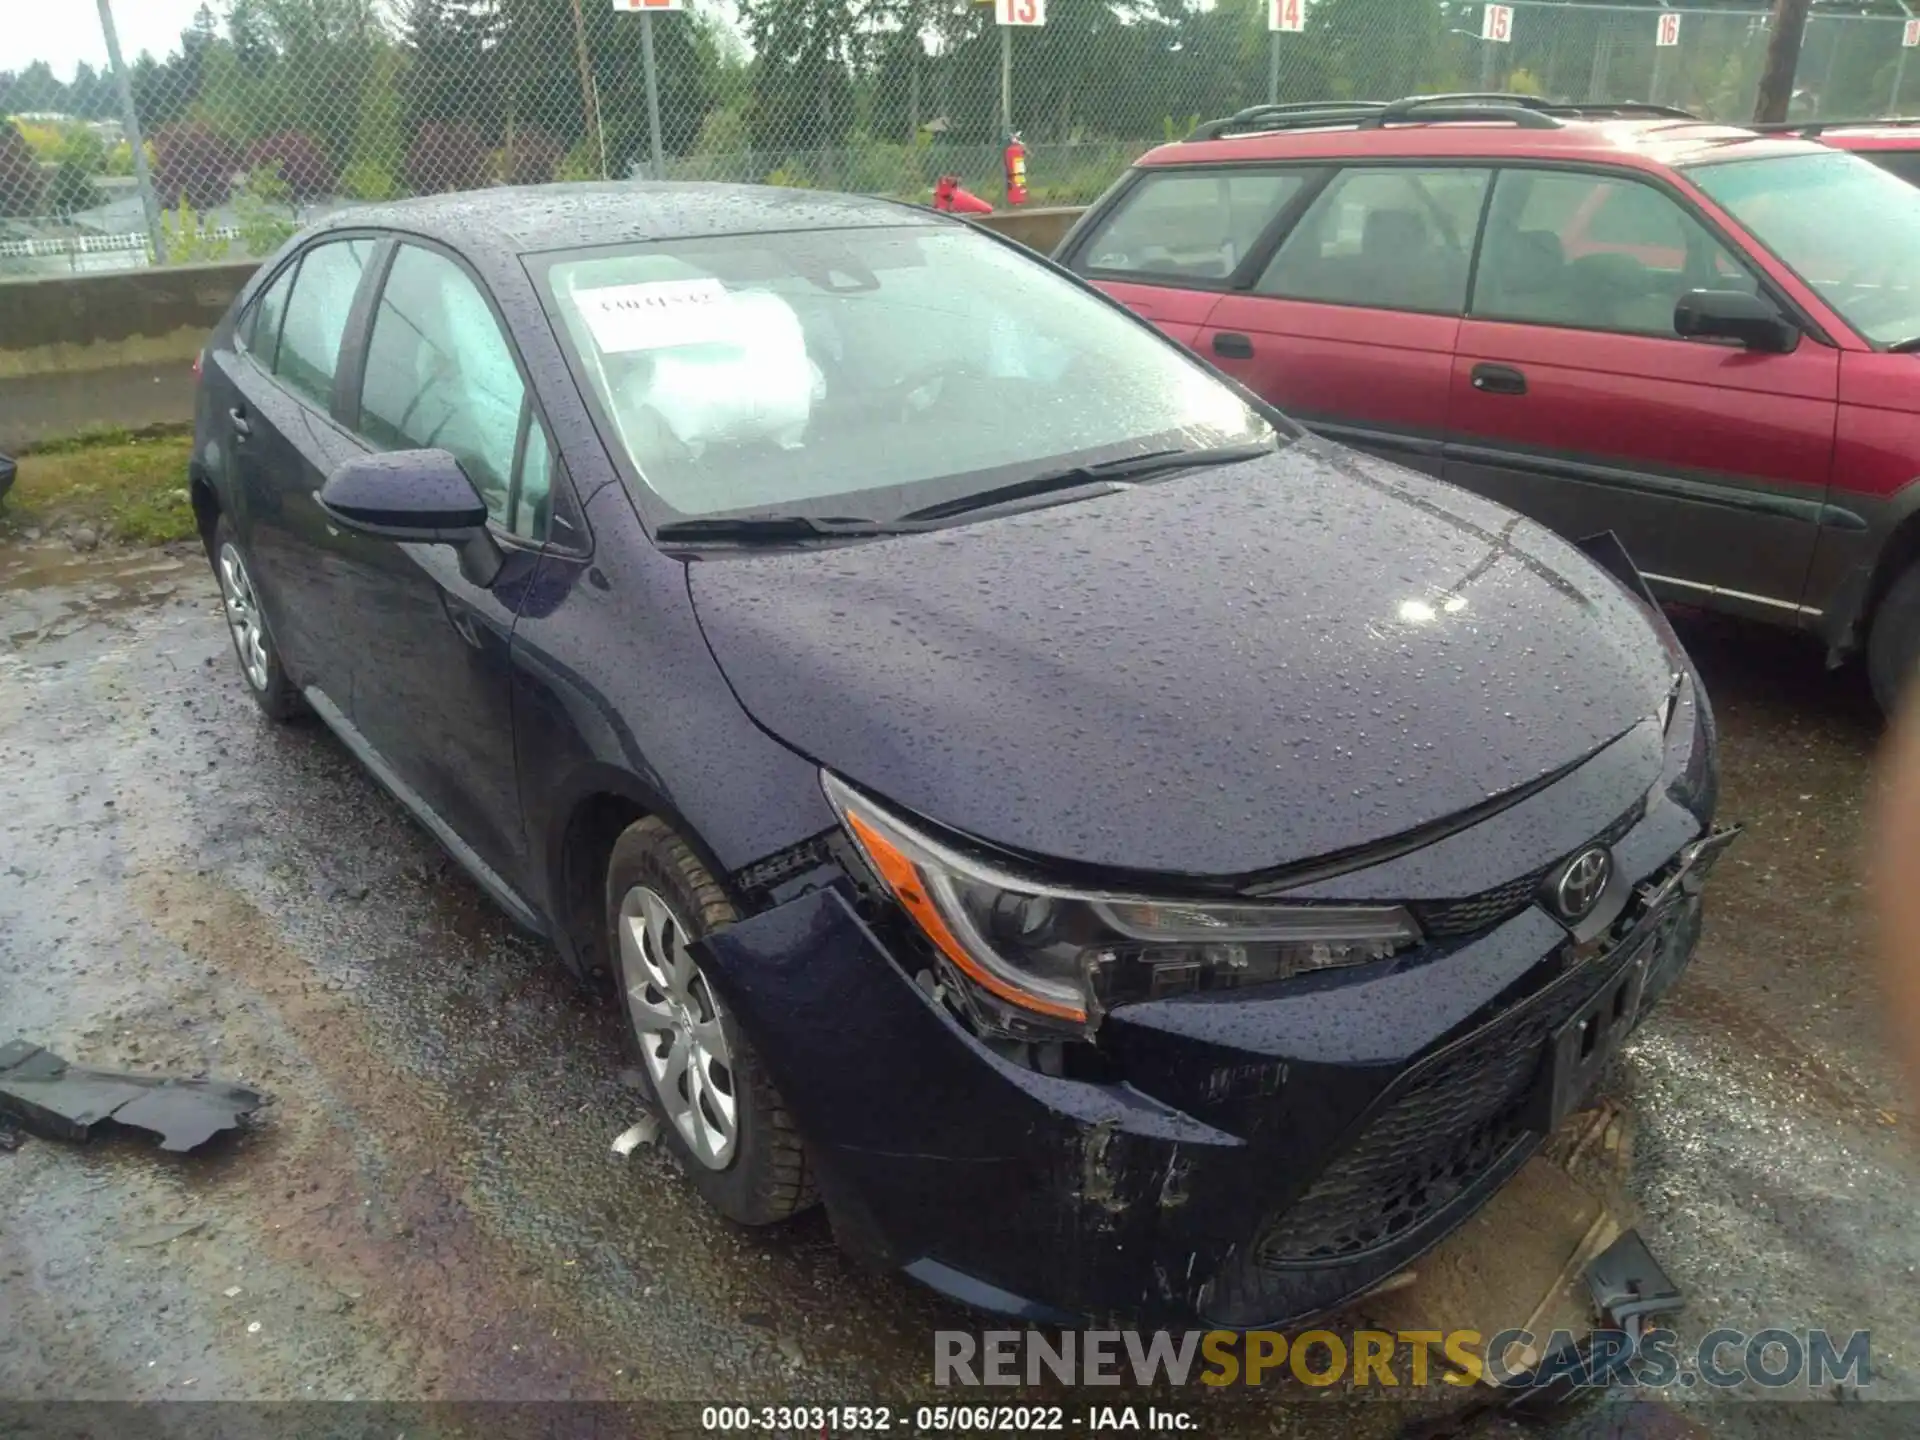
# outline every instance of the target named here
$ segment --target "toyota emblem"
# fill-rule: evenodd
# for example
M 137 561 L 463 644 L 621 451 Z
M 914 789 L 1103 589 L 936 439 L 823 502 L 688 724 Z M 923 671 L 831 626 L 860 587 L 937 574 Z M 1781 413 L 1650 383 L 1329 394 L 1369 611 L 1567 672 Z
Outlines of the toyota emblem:
M 1613 864 L 1610 854 L 1606 849 L 1597 846 L 1585 850 L 1568 862 L 1553 885 L 1552 894 L 1554 906 L 1562 918 L 1569 922 L 1577 922 L 1592 912 L 1605 892 L 1612 876 Z

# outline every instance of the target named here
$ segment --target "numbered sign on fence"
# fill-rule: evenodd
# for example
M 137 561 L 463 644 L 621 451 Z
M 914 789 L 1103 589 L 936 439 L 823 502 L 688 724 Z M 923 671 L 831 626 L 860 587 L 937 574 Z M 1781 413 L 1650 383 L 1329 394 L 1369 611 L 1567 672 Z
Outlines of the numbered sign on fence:
M 1912 48 L 1920 45 L 1920 19 L 1910 19 L 1905 22 L 1903 29 L 1902 42 L 1903 47 Z
M 1514 11 L 1510 5 L 1488 4 L 1483 7 L 1482 40 L 1504 43 L 1511 43 Z
M 1658 18 L 1658 23 L 1656 44 L 1661 47 L 1677 46 L 1679 42 L 1682 16 L 1674 12 L 1663 12 Z
M 684 9 L 685 0 L 613 0 L 614 10 L 622 12 L 676 12 Z
M 996 17 L 999 25 L 1020 27 L 1045 25 L 1045 0 L 996 0 Z
M 1270 0 L 1269 11 L 1269 31 L 1284 33 L 1304 33 L 1306 0 Z

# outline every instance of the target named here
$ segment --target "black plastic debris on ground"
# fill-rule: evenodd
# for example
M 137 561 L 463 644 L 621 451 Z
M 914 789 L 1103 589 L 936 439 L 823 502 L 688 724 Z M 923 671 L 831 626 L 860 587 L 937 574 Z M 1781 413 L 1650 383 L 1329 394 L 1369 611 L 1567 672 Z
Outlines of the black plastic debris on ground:
M 114 1072 L 73 1065 L 49 1051 L 23 1040 L 0 1046 L 0 1130 L 6 1129 L 9 1117 L 32 1132 L 49 1139 L 85 1141 L 104 1123 L 138 1128 L 159 1136 L 164 1151 L 189 1152 L 225 1130 L 237 1128 L 270 1100 L 267 1094 L 218 1081 Z

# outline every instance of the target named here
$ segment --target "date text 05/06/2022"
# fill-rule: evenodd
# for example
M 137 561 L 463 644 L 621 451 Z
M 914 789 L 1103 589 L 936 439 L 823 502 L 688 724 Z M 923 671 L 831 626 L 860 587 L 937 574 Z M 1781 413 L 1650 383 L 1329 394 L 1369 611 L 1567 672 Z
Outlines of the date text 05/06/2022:
M 735 1404 L 702 1407 L 702 1429 L 720 1433 L 827 1434 L 1054 1433 L 1074 1432 L 1092 1434 L 1133 1432 L 1196 1433 L 1198 1421 L 1186 1410 L 1148 1405 L 990 1405 L 986 1404 L 922 1405 L 910 1408 L 879 1405 L 783 1405 L 761 1406 Z

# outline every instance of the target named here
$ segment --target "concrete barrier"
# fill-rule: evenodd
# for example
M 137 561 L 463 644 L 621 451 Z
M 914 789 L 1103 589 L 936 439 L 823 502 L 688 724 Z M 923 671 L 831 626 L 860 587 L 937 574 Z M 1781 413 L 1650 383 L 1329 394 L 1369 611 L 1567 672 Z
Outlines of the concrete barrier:
M 202 342 L 257 266 L 251 262 L 159 268 L 0 282 L 0 451 L 17 450 L 96 427 L 134 428 L 190 421 L 193 401 L 192 361 Z
M 113 427 L 132 429 L 191 422 L 193 402 L 192 362 L 204 338 L 257 267 L 248 261 L 0 282 L 0 452 L 16 451 L 91 429 Z M 981 216 L 978 221 L 1042 252 L 1050 252 L 1081 212 L 1078 207 L 1046 207 Z

